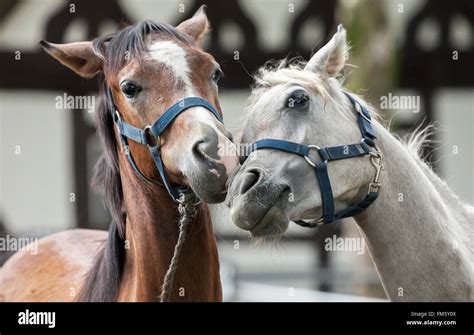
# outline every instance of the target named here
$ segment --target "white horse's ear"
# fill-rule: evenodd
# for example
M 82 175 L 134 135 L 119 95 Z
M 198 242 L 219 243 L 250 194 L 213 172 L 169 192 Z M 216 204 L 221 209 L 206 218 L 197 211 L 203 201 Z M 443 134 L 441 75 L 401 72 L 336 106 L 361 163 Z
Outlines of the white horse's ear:
M 343 68 L 348 57 L 348 48 L 346 40 L 346 31 L 341 23 L 337 29 L 336 33 L 329 42 L 315 53 L 305 67 L 306 70 L 321 74 L 325 76 L 336 77 Z
M 196 42 L 200 43 L 205 35 L 209 30 L 210 25 L 205 11 L 206 9 L 206 5 L 202 5 L 191 18 L 179 24 L 176 28 L 180 31 L 185 33 L 192 37 Z
M 93 52 L 92 43 L 91 41 L 62 44 L 58 44 L 50 43 L 42 39 L 39 43 L 47 53 L 64 65 L 83 77 L 90 78 L 99 73 L 102 68 L 102 63 L 99 57 Z

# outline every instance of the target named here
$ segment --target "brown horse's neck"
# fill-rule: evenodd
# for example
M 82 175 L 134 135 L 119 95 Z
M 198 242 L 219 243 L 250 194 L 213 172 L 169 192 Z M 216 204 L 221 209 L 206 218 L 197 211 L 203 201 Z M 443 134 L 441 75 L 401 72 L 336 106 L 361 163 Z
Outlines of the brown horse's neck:
M 136 176 L 132 170 L 121 161 L 122 180 L 124 199 L 127 214 L 125 234 L 126 244 L 125 260 L 121 284 L 118 299 L 124 301 L 158 301 L 160 296 L 164 277 L 170 263 L 177 240 L 179 215 L 177 207 L 164 187 L 147 185 Z M 200 205 L 198 211 L 187 228 L 187 237 L 180 256 L 178 269 L 175 275 L 171 297 L 171 301 L 218 301 L 222 299 L 217 248 L 207 205 Z

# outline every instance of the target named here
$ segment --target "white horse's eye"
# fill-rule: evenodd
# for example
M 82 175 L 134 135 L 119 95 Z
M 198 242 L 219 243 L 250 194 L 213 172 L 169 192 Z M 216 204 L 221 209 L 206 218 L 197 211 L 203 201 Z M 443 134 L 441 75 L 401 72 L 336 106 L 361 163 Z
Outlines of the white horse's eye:
M 293 92 L 289 98 L 288 97 L 287 104 L 286 104 L 288 108 L 297 108 L 304 107 L 308 104 L 309 98 L 308 94 L 304 91 L 300 90 L 297 91 Z

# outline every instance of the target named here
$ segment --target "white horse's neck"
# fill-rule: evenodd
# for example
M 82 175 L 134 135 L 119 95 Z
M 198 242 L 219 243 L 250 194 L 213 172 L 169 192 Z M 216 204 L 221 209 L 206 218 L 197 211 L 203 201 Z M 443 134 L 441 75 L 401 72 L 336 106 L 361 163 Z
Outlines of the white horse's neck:
M 395 139 L 381 125 L 375 125 L 378 136 L 377 143 L 383 153 L 385 169 L 381 176 L 382 189 L 379 198 L 367 210 L 355 218 L 365 237 L 371 254 L 387 294 L 391 300 L 416 301 L 474 300 L 474 274 L 472 242 L 474 231 L 474 223 L 469 221 L 467 212 L 459 213 L 466 210 L 460 203 L 454 204 L 458 200 L 450 193 L 445 195 L 447 188 L 443 190 L 443 185 L 437 183 L 417 161 L 400 142 Z

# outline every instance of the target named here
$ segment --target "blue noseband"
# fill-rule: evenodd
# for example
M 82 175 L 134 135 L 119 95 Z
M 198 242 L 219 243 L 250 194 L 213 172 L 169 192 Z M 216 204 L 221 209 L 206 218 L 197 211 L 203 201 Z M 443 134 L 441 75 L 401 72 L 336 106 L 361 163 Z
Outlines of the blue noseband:
M 381 154 L 376 147 L 375 142 L 376 137 L 372 126 L 372 122 L 370 114 L 365 107 L 358 102 L 353 96 L 348 93 L 344 92 L 351 102 L 357 112 L 357 119 L 362 138 L 359 143 L 345 145 L 332 147 L 321 148 L 315 145 L 306 145 L 278 139 L 263 139 L 251 144 L 246 153 L 247 157 L 252 151 L 264 149 L 273 149 L 298 155 L 304 157 L 307 162 L 315 169 L 316 177 L 319 183 L 322 199 L 322 215 L 319 219 L 312 222 L 300 221 L 295 223 L 307 227 L 314 227 L 321 223 L 329 223 L 344 218 L 356 215 L 364 210 L 375 201 L 379 194 L 380 185 L 378 182 L 378 178 L 380 171 L 384 167 L 380 164 L 373 164 L 378 170 L 373 182 L 369 184 L 369 189 L 367 194 L 363 200 L 340 211 L 336 212 L 335 208 L 333 192 L 328 174 L 328 162 L 360 156 L 367 155 L 381 159 Z M 316 162 L 312 161 L 309 156 L 311 150 L 317 151 L 322 160 Z
M 185 98 L 177 102 L 166 110 L 153 124 L 142 129 L 133 126 L 124 121 L 114 103 L 110 89 L 106 89 L 114 122 L 121 140 L 124 152 L 130 164 L 136 173 L 145 181 L 155 184 L 159 184 L 159 182 L 147 178 L 139 169 L 134 160 L 128 144 L 128 138 L 137 143 L 147 146 L 154 161 L 163 183 L 172 198 L 176 202 L 180 202 L 180 194 L 184 192 L 190 192 L 189 188 L 180 186 L 176 187 L 171 184 L 167 176 L 163 162 L 161 158 L 160 137 L 181 113 L 192 107 L 204 107 L 209 111 L 222 123 L 223 121 L 221 116 L 212 104 L 208 101 L 199 97 L 191 97 Z

